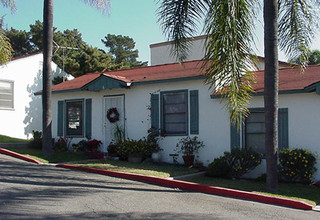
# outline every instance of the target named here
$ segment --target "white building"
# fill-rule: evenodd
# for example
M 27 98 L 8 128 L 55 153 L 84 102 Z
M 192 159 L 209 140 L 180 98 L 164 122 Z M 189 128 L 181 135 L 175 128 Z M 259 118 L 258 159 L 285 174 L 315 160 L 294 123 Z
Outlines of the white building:
M 202 63 L 201 58 L 181 64 L 173 63 L 160 45 L 151 47 L 152 64 L 158 64 L 153 66 L 100 73 L 87 74 L 53 87 L 53 137 L 63 136 L 71 138 L 73 142 L 78 142 L 88 136 L 102 141 L 104 145 L 102 150 L 106 151 L 106 148 L 113 139 L 114 125 L 105 117 L 109 109 L 116 107 L 120 114 L 120 119 L 118 123 L 125 131 L 127 137 L 133 139 L 139 139 L 147 135 L 147 131 L 150 127 L 159 128 L 165 136 L 160 142 L 160 146 L 164 149 L 161 153 L 164 161 L 173 162 L 169 154 L 173 153 L 176 145 L 181 137 L 197 135 L 206 146 L 199 151 L 199 160 L 206 165 L 235 146 L 258 146 L 257 150 L 262 152 L 264 148 L 263 138 L 264 134 L 263 125 L 263 93 L 264 89 L 263 85 L 264 71 L 260 70 L 255 72 L 257 83 L 253 85 L 256 92 L 249 106 L 251 113 L 240 133 L 231 125 L 224 101 L 212 94 L 208 86 L 203 83 L 204 77 L 200 69 Z M 319 137 L 320 111 L 320 66 L 309 66 L 304 74 L 300 74 L 299 69 L 285 68 L 280 69 L 279 100 L 279 147 L 303 147 L 315 152 L 319 152 L 320 135 Z M 264 172 L 265 162 L 250 175 L 257 176 Z M 320 163 L 318 159 L 316 178 L 320 179 Z M 164 48 L 168 46 L 167 42 L 163 44 Z M 161 51 L 162 56 L 155 55 Z M 167 61 L 170 64 L 159 64 Z M 282 62 L 284 66 L 289 64 Z
M 41 96 L 36 96 L 33 94 L 37 91 L 42 90 L 42 73 L 43 57 L 42 53 L 15 58 L 5 65 L 0 66 L 0 119 L 1 123 L 0 130 L 0 134 L 18 138 L 28 139 L 32 137 L 32 130 L 42 130 L 42 111 Z M 62 76 L 63 74 L 60 68 L 54 63 L 52 63 L 53 77 Z

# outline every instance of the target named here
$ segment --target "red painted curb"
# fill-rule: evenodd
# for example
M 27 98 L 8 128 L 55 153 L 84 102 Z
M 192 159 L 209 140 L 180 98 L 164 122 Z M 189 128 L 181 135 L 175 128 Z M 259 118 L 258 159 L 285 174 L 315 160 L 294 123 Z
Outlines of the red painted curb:
M 11 156 L 17 158 L 30 162 L 38 164 L 42 164 L 41 162 L 33 158 L 28 157 L 15 152 L 13 152 L 9 150 L 1 148 L 0 149 L 0 153 Z
M 132 174 L 120 172 L 91 168 L 77 166 L 64 164 L 60 164 L 56 166 L 58 167 L 83 171 L 87 172 L 94 173 L 116 177 L 139 181 L 174 188 L 178 188 L 191 191 L 194 191 L 223 196 L 250 200 L 265 203 L 279 205 L 294 208 L 306 210 L 312 210 L 313 206 L 304 202 L 296 200 L 288 199 L 284 198 L 258 194 L 242 191 L 229 189 L 225 188 L 201 185 L 201 184 L 194 183 L 176 180 L 172 180 L 164 178 L 154 177 L 136 174 Z

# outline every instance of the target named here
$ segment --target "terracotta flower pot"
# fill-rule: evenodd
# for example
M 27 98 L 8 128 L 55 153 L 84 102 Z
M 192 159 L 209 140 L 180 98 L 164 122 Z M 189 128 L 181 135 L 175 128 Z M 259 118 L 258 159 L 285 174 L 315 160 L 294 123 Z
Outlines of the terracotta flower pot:
M 193 155 L 189 155 L 191 156 L 182 156 L 182 157 L 184 161 L 185 166 L 189 167 L 193 165 L 194 160 L 195 156 Z

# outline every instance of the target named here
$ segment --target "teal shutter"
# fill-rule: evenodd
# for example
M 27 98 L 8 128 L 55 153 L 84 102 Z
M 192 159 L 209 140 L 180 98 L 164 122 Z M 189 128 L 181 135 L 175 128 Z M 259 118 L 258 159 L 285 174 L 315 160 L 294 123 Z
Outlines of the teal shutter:
M 278 118 L 278 143 L 279 149 L 287 148 L 289 147 L 288 132 L 288 109 L 286 108 L 282 109 L 279 109 Z
M 238 125 L 237 124 L 233 124 L 230 122 L 230 131 L 231 137 L 230 135 L 231 143 L 231 149 L 233 149 L 239 147 L 240 147 L 240 132 L 238 128 Z
M 159 126 L 159 94 L 151 94 L 151 128 L 155 130 L 153 131 L 156 132 L 157 135 L 159 132 L 160 127 Z
M 58 107 L 57 120 L 58 118 L 57 125 L 57 136 L 63 136 L 63 123 L 64 107 L 64 101 L 58 101 Z
M 85 136 L 87 137 L 91 137 L 92 135 L 92 99 L 86 99 L 85 106 Z
M 191 90 L 190 93 L 190 134 L 199 134 L 199 94 L 198 90 Z

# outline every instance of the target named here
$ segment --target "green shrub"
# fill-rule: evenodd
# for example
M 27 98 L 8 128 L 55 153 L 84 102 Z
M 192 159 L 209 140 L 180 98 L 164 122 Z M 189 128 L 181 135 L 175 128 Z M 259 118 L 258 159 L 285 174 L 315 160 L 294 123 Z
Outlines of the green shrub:
M 316 163 L 316 156 L 311 152 L 307 150 L 303 149 L 293 149 L 291 150 L 287 148 L 280 151 L 279 156 L 279 172 L 281 180 L 288 182 L 310 183 L 312 176 L 316 171 L 315 165 Z
M 230 167 L 231 171 L 231 176 L 234 178 L 239 178 L 246 173 L 251 170 L 252 170 L 258 166 L 261 162 L 263 154 L 257 152 L 250 148 L 233 148 L 230 152 L 226 152 L 225 154 L 228 165 Z
M 231 170 L 227 163 L 226 158 L 225 156 L 222 156 L 218 158 L 215 158 L 213 162 L 209 164 L 205 174 L 206 176 L 217 177 L 228 177 L 228 176 L 231 172 Z
M 224 155 L 220 157 L 215 159 L 210 165 L 209 163 L 207 174 L 208 176 L 225 177 L 239 178 L 246 173 L 251 170 L 257 167 L 261 162 L 262 154 L 254 151 L 250 148 L 235 148 L 228 152 L 224 152 Z
M 131 154 L 138 154 L 148 157 L 151 155 L 154 150 L 156 146 L 155 145 L 151 145 L 146 139 L 141 139 L 137 141 L 138 140 L 127 139 L 120 144 L 122 145 L 118 145 L 117 149 L 117 153 L 119 156 L 126 157 Z
M 29 143 L 28 145 L 30 148 L 37 149 L 42 149 L 42 132 L 33 130 L 32 132 L 33 136 L 33 137 Z
M 87 152 L 89 151 L 88 146 L 88 141 L 84 139 L 84 140 L 79 141 L 78 144 L 72 144 L 73 150 L 76 152 Z
M 57 142 L 54 143 L 54 148 L 53 146 L 54 151 L 59 152 L 63 152 L 68 151 L 68 145 L 67 147 L 68 142 L 67 138 L 64 138 L 60 136 Z

